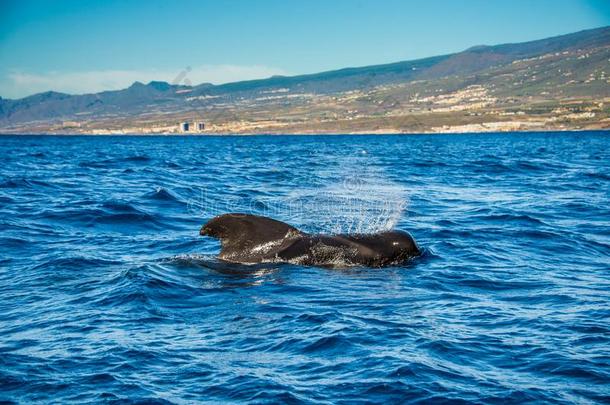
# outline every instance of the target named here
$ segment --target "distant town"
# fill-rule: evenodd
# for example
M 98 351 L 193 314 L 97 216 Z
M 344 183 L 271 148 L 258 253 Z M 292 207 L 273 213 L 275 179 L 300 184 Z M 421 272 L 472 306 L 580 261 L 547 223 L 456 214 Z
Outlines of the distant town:
M 180 122 L 178 126 L 178 132 L 183 133 L 202 133 L 205 129 L 205 124 L 203 121 L 185 122 Z

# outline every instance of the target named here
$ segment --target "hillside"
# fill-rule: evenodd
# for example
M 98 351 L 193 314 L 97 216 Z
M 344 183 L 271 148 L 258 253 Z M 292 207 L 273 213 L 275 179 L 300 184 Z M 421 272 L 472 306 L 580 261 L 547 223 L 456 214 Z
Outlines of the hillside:
M 414 132 L 599 128 L 610 128 L 610 26 L 556 37 L 523 43 L 473 47 L 459 53 L 391 64 L 345 69 L 301 76 L 271 78 L 218 85 L 204 84 L 196 86 L 169 84 L 164 82 L 136 83 L 124 90 L 81 95 L 70 95 L 51 91 L 16 100 L 0 99 L 0 133 L 169 133 L 177 131 L 177 122 L 184 120 L 205 120 L 209 133 Z

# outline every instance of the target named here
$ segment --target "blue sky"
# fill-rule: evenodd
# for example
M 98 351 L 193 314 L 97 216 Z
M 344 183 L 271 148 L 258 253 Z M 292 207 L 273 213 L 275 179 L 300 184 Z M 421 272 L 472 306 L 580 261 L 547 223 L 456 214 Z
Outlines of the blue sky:
M 146 82 L 154 79 L 171 81 L 186 68 L 191 68 L 184 78 L 192 83 L 209 82 L 217 83 L 270 76 L 274 74 L 301 74 L 346 67 L 394 62 L 459 51 L 474 45 L 527 41 L 602 26 L 610 25 L 610 0 L 419 0 L 285 0 L 145 1 L 123 0 L 88 1 L 0 0 L 0 97 L 15 98 L 47 90 L 81 93 L 126 87 L 135 80 Z

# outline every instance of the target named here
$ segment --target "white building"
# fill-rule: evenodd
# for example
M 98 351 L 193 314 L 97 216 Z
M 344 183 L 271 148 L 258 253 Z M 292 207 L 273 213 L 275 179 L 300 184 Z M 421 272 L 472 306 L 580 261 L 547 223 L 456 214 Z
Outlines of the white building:
M 188 122 L 181 122 L 179 125 L 179 131 L 183 133 L 191 131 L 190 130 L 190 123 Z
M 204 131 L 205 129 L 205 123 L 202 121 L 196 121 L 192 122 L 183 122 L 179 123 L 179 132 L 184 133 L 200 133 Z

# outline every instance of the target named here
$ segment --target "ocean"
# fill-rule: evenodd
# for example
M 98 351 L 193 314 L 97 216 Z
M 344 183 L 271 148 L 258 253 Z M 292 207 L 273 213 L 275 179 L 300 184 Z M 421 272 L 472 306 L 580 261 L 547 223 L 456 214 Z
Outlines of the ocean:
M 11 403 L 327 403 L 398 403 L 413 402 L 490 403 L 601 403 L 610 401 L 610 132 L 570 132 L 385 136 L 205 136 L 201 137 L 75 136 L 0 136 L 0 213 L 0 401 Z M 392 229 L 410 231 L 425 254 L 398 266 L 380 268 L 344 266 L 321 268 L 276 263 L 248 266 L 218 261 L 218 241 L 198 236 L 199 227 L 212 217 L 230 211 L 270 216 L 312 233 L 369 233 Z

